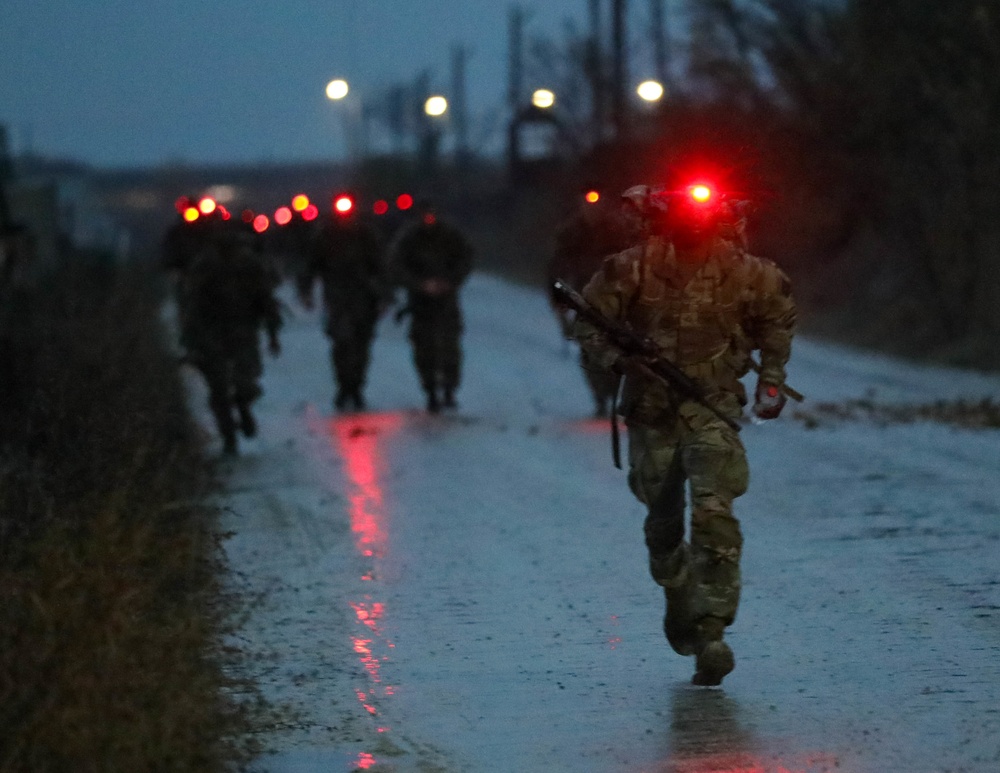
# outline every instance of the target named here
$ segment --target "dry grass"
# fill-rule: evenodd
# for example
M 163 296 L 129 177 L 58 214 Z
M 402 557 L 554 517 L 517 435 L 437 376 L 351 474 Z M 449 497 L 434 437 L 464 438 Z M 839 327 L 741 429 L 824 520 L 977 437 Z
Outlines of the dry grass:
M 6 300 L 0 314 L 3 360 L 0 366 L 0 570 L 0 771 L 218 771 L 236 768 L 254 754 L 249 734 L 260 702 L 254 688 L 227 678 L 235 654 L 220 646 L 238 608 L 221 592 L 222 558 L 212 513 L 195 505 L 213 484 L 193 425 L 187 414 L 176 365 L 165 346 L 150 278 L 75 255 L 73 264 L 35 290 Z

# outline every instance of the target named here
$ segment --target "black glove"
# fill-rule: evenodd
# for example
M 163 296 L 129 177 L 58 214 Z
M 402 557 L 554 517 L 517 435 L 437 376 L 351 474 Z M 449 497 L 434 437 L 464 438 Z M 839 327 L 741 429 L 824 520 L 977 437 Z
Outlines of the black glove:
M 755 395 L 755 402 L 753 408 L 753 412 L 759 419 L 768 420 L 777 418 L 788 400 L 785 395 L 777 385 L 758 382 Z

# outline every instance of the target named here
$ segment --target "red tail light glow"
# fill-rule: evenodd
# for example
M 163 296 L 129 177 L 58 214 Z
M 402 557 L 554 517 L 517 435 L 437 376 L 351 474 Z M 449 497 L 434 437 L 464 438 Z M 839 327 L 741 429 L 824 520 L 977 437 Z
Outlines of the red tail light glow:
M 266 231 L 270 224 L 269 218 L 266 215 L 260 214 L 253 219 L 253 227 L 256 233 L 262 233 Z
M 292 211 L 287 207 L 279 207 L 274 214 L 274 221 L 277 225 L 282 226 L 286 225 L 292 220 Z

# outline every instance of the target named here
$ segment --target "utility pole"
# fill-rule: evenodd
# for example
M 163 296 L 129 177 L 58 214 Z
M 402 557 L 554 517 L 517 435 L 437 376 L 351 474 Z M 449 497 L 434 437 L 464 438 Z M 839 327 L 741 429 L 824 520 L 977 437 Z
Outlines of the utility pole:
M 513 174 L 520 161 L 520 146 L 517 125 L 522 107 L 523 83 L 523 46 L 525 15 L 522 6 L 512 5 L 509 12 L 508 33 L 508 103 L 510 114 L 508 129 L 508 166 Z
M 451 50 L 451 74 L 452 78 L 450 110 L 455 140 L 455 158 L 456 166 L 462 169 L 466 166 L 468 159 L 468 119 L 466 77 L 466 67 L 469 54 L 467 47 L 461 44 L 454 44 Z
M 602 0 L 588 0 L 589 10 L 589 38 L 587 42 L 586 61 L 587 74 L 591 88 L 592 110 L 592 143 L 599 144 L 604 140 L 606 96 L 606 89 L 604 65 L 604 57 L 602 11 Z
M 612 117 L 615 128 L 616 140 L 621 141 L 625 140 L 628 132 L 628 118 L 626 92 L 628 53 L 627 28 L 627 13 L 628 7 L 627 0 L 613 0 L 612 15 Z
M 656 78 L 665 88 L 669 81 L 670 59 L 666 7 L 666 0 L 650 0 L 650 28 L 654 58 L 654 63 Z

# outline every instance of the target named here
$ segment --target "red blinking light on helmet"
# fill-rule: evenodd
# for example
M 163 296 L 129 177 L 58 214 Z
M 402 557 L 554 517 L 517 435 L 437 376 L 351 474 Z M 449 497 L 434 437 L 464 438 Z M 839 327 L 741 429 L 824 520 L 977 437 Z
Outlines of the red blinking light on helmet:
M 589 204 L 595 204 L 600 201 L 600 193 L 595 190 L 591 190 L 586 193 L 584 197 L 585 201 Z
M 349 195 L 339 195 L 334 201 L 333 208 L 336 214 L 341 215 L 346 215 L 352 211 L 354 207 L 354 201 Z
M 708 185 L 702 184 L 697 184 L 689 187 L 688 192 L 691 199 L 697 203 L 702 204 L 708 204 L 714 197 L 714 192 Z

